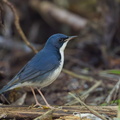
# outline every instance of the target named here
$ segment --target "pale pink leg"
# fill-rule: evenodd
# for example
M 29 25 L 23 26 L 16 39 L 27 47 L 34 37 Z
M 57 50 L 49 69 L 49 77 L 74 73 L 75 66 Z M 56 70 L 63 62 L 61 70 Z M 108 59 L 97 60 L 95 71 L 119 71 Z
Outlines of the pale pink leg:
M 36 88 L 39 93 L 48 107 L 53 109 L 55 107 L 50 106 L 49 104 L 40 90 L 41 89 Z
M 34 89 L 31 87 L 30 86 L 32 93 L 33 93 L 36 104 L 35 103 L 34 107 L 37 106 L 43 106 L 38 102 Z

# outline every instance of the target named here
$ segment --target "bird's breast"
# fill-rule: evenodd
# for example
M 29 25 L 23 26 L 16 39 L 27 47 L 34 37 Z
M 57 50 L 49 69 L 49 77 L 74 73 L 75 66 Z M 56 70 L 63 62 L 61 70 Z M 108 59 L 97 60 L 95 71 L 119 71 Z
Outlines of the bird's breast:
M 60 73 L 63 67 L 63 62 L 60 62 L 60 64 L 57 68 L 52 71 L 51 72 L 47 77 L 40 85 L 41 88 L 45 87 L 49 85 L 56 80 Z
M 59 53 L 60 51 L 60 55 L 61 57 L 59 66 L 55 69 L 51 71 L 51 73 L 47 76 L 46 80 L 43 80 L 45 81 L 41 83 L 41 88 L 44 87 L 48 86 L 49 85 L 56 80 L 60 73 L 63 67 L 64 61 L 64 50 L 62 49 L 60 49 Z
M 39 87 L 42 88 L 43 88 L 49 85 L 56 80 L 60 73 L 63 67 L 64 61 L 64 49 L 62 48 L 59 50 L 60 56 L 59 66 L 51 71 L 50 71 L 46 74 L 45 75 L 43 80 L 40 80 L 40 83 L 38 83 Z

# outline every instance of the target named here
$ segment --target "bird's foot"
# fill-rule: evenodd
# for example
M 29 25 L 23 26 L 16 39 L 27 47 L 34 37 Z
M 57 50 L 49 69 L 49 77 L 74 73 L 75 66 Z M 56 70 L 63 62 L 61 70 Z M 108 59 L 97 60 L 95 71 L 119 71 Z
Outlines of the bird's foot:
M 56 108 L 48 104 L 45 106 L 42 107 L 45 108 L 55 109 Z
M 44 108 L 42 107 L 44 106 L 39 103 L 35 103 L 37 104 L 33 105 L 34 109 L 35 107 Z
M 29 106 L 29 108 L 34 108 L 38 107 L 36 108 L 48 109 L 55 109 L 55 107 L 53 107 L 50 105 L 49 104 L 45 105 L 41 105 L 40 103 L 37 103 L 34 105 Z
M 29 108 L 33 108 L 38 107 L 39 108 L 43 108 L 43 105 L 39 104 L 41 103 L 36 103 L 34 106 L 33 104 L 29 106 Z

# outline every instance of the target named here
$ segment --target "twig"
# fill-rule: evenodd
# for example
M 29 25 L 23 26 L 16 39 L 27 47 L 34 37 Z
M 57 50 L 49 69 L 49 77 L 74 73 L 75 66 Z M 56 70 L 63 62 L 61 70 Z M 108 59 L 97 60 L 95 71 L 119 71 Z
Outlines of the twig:
M 103 116 L 101 115 L 96 111 L 89 107 L 82 101 L 73 94 L 71 93 L 69 93 L 70 95 L 74 97 L 74 98 L 80 102 L 80 104 L 82 104 L 83 105 L 95 115 L 100 118 L 104 120 L 108 120 Z
M 34 119 L 35 120 L 52 120 L 53 114 L 53 109 L 48 111 L 47 112 L 40 116 Z
M 84 75 L 79 75 L 75 73 L 65 69 L 63 69 L 63 72 L 69 74 L 69 75 L 74 77 L 77 78 L 85 80 L 91 82 L 95 81 L 94 80 L 92 77 L 82 76 Z
M 14 22 L 17 30 L 20 35 L 28 47 L 29 46 L 36 54 L 38 52 L 30 43 L 27 39 L 24 33 L 21 28 L 20 24 L 19 23 L 19 16 L 17 15 L 17 11 L 15 7 L 7 0 L 3 0 L 3 1 L 6 5 L 10 7 L 14 14 L 14 18 L 15 16 L 14 20 L 15 18 Z
M 100 84 L 101 86 L 102 81 L 99 81 L 96 83 L 84 93 L 79 97 L 83 100 L 85 98 L 86 99 L 92 91 L 98 87 Z M 77 100 L 76 102 L 76 99 L 64 105 L 74 105 L 78 103 L 80 101 Z M 86 98 L 86 96 L 87 96 L 87 97 Z
M 117 99 L 120 99 L 120 80 L 119 80 L 111 91 L 109 95 L 108 96 L 105 101 L 108 103 L 111 103 L 109 102 L 113 99 L 112 98 L 116 99 L 118 95 L 119 98 Z
M 82 95 L 81 94 L 81 98 L 89 94 L 99 86 L 102 84 L 102 81 L 99 81 L 97 82 L 90 88 Z

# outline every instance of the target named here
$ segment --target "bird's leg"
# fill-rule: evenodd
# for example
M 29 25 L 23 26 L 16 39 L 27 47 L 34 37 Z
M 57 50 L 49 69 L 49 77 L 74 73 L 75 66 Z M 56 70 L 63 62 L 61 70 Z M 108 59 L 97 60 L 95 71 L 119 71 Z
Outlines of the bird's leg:
M 36 88 L 39 93 L 48 107 L 52 109 L 55 108 L 49 105 L 49 104 L 42 93 L 40 89 Z
M 34 89 L 31 87 L 30 86 L 32 93 L 33 93 L 36 104 L 35 103 L 34 107 L 39 106 L 41 107 L 42 105 L 38 102 Z

